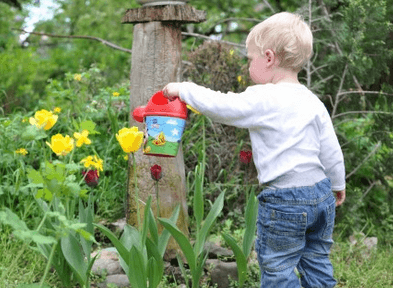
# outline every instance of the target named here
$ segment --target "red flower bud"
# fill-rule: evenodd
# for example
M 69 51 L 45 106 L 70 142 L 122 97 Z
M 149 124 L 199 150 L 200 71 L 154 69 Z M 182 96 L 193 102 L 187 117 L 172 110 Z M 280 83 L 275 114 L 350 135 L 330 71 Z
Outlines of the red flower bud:
M 150 168 L 151 174 L 152 179 L 156 181 L 160 180 L 162 177 L 161 170 L 161 166 L 160 166 L 156 164 L 154 165 Z
M 251 162 L 252 156 L 252 151 L 240 151 L 239 158 L 240 156 L 240 160 L 242 163 L 249 164 Z
M 98 177 L 97 170 L 90 170 L 86 172 L 84 171 L 82 171 L 83 176 L 85 177 L 85 181 L 88 186 L 90 187 L 94 187 L 98 185 L 99 175 Z

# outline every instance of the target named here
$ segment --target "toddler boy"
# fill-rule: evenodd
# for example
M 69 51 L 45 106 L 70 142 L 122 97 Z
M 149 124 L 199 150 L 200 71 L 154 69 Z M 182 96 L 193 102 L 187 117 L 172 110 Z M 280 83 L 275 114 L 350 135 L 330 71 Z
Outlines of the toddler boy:
M 164 95 L 170 99 L 177 97 L 216 122 L 248 129 L 250 134 L 254 162 L 257 169 L 259 182 L 268 186 L 258 195 L 259 205 L 256 242 L 255 246 L 261 271 L 261 288 L 334 287 L 336 282 L 333 276 L 333 268 L 329 259 L 336 207 L 345 201 L 345 171 L 343 155 L 329 115 L 323 103 L 309 90 L 298 82 L 298 73 L 312 55 L 312 34 L 310 29 L 300 16 L 285 12 L 274 15 L 254 27 L 247 38 L 246 43 L 250 63 L 249 72 L 252 79 L 257 85 L 249 87 L 243 92 L 238 94 L 217 92 L 189 82 L 167 84 L 163 89 Z M 296 266 L 301 276 L 300 282 L 294 271 Z M 332 192 L 336 192 L 337 201 Z

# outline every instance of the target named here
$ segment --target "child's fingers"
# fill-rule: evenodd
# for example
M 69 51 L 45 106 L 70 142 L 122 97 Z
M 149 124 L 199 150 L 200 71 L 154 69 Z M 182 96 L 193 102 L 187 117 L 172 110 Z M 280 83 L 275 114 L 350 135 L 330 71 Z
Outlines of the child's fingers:
M 338 206 L 342 205 L 345 200 L 346 197 L 345 190 L 341 191 L 337 191 L 336 194 L 336 206 Z
M 164 87 L 162 91 L 163 91 L 164 96 L 170 100 L 173 100 L 179 97 L 179 88 L 177 84 L 178 83 L 169 83 Z

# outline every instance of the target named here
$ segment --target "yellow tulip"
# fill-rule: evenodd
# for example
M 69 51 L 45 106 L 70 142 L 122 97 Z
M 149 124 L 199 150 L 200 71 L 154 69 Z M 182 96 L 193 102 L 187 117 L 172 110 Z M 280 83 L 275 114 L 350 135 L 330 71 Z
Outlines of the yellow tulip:
M 116 134 L 116 138 L 121 146 L 124 152 L 126 153 L 130 153 L 135 152 L 140 148 L 143 141 L 143 136 L 144 136 L 143 132 L 137 130 L 139 129 L 135 126 L 130 128 L 124 128 L 118 131 L 118 134 Z
M 38 127 L 39 128 L 43 128 L 46 130 L 48 130 L 53 127 L 56 122 L 57 122 L 58 116 L 53 114 L 51 111 L 48 111 L 44 109 L 35 112 L 34 118 L 32 117 L 29 118 L 29 123 Z
M 74 146 L 74 139 L 73 139 L 68 135 L 67 134 L 64 138 L 61 134 L 56 134 L 51 137 L 51 143 L 46 142 L 46 143 L 52 150 L 58 156 L 62 155 L 63 156 L 67 155 L 67 154 L 73 150 Z
M 73 136 L 74 136 L 75 139 L 77 139 L 76 147 L 80 147 L 84 144 L 88 145 L 91 144 L 91 141 L 88 137 L 89 133 L 88 130 L 83 130 L 82 133 L 79 133 L 75 132 Z

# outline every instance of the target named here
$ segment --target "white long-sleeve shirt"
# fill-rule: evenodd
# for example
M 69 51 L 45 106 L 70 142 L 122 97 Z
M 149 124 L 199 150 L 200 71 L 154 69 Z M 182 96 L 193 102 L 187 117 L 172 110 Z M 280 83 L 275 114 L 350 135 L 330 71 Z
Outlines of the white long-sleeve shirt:
M 337 191 L 345 189 L 345 171 L 343 155 L 329 115 L 323 103 L 309 90 L 302 84 L 284 83 L 251 86 L 241 93 L 222 93 L 188 82 L 184 82 L 180 84 L 179 95 L 180 99 L 216 122 L 249 130 L 252 147 L 253 160 L 258 172 L 258 179 L 261 184 L 278 181 L 276 179 L 292 179 L 295 183 L 281 182 L 288 187 L 309 186 L 321 180 L 321 175 L 329 177 L 332 184 L 332 190 Z M 305 178 L 314 179 L 313 183 L 296 183 Z M 296 175 L 304 176 L 296 179 Z

